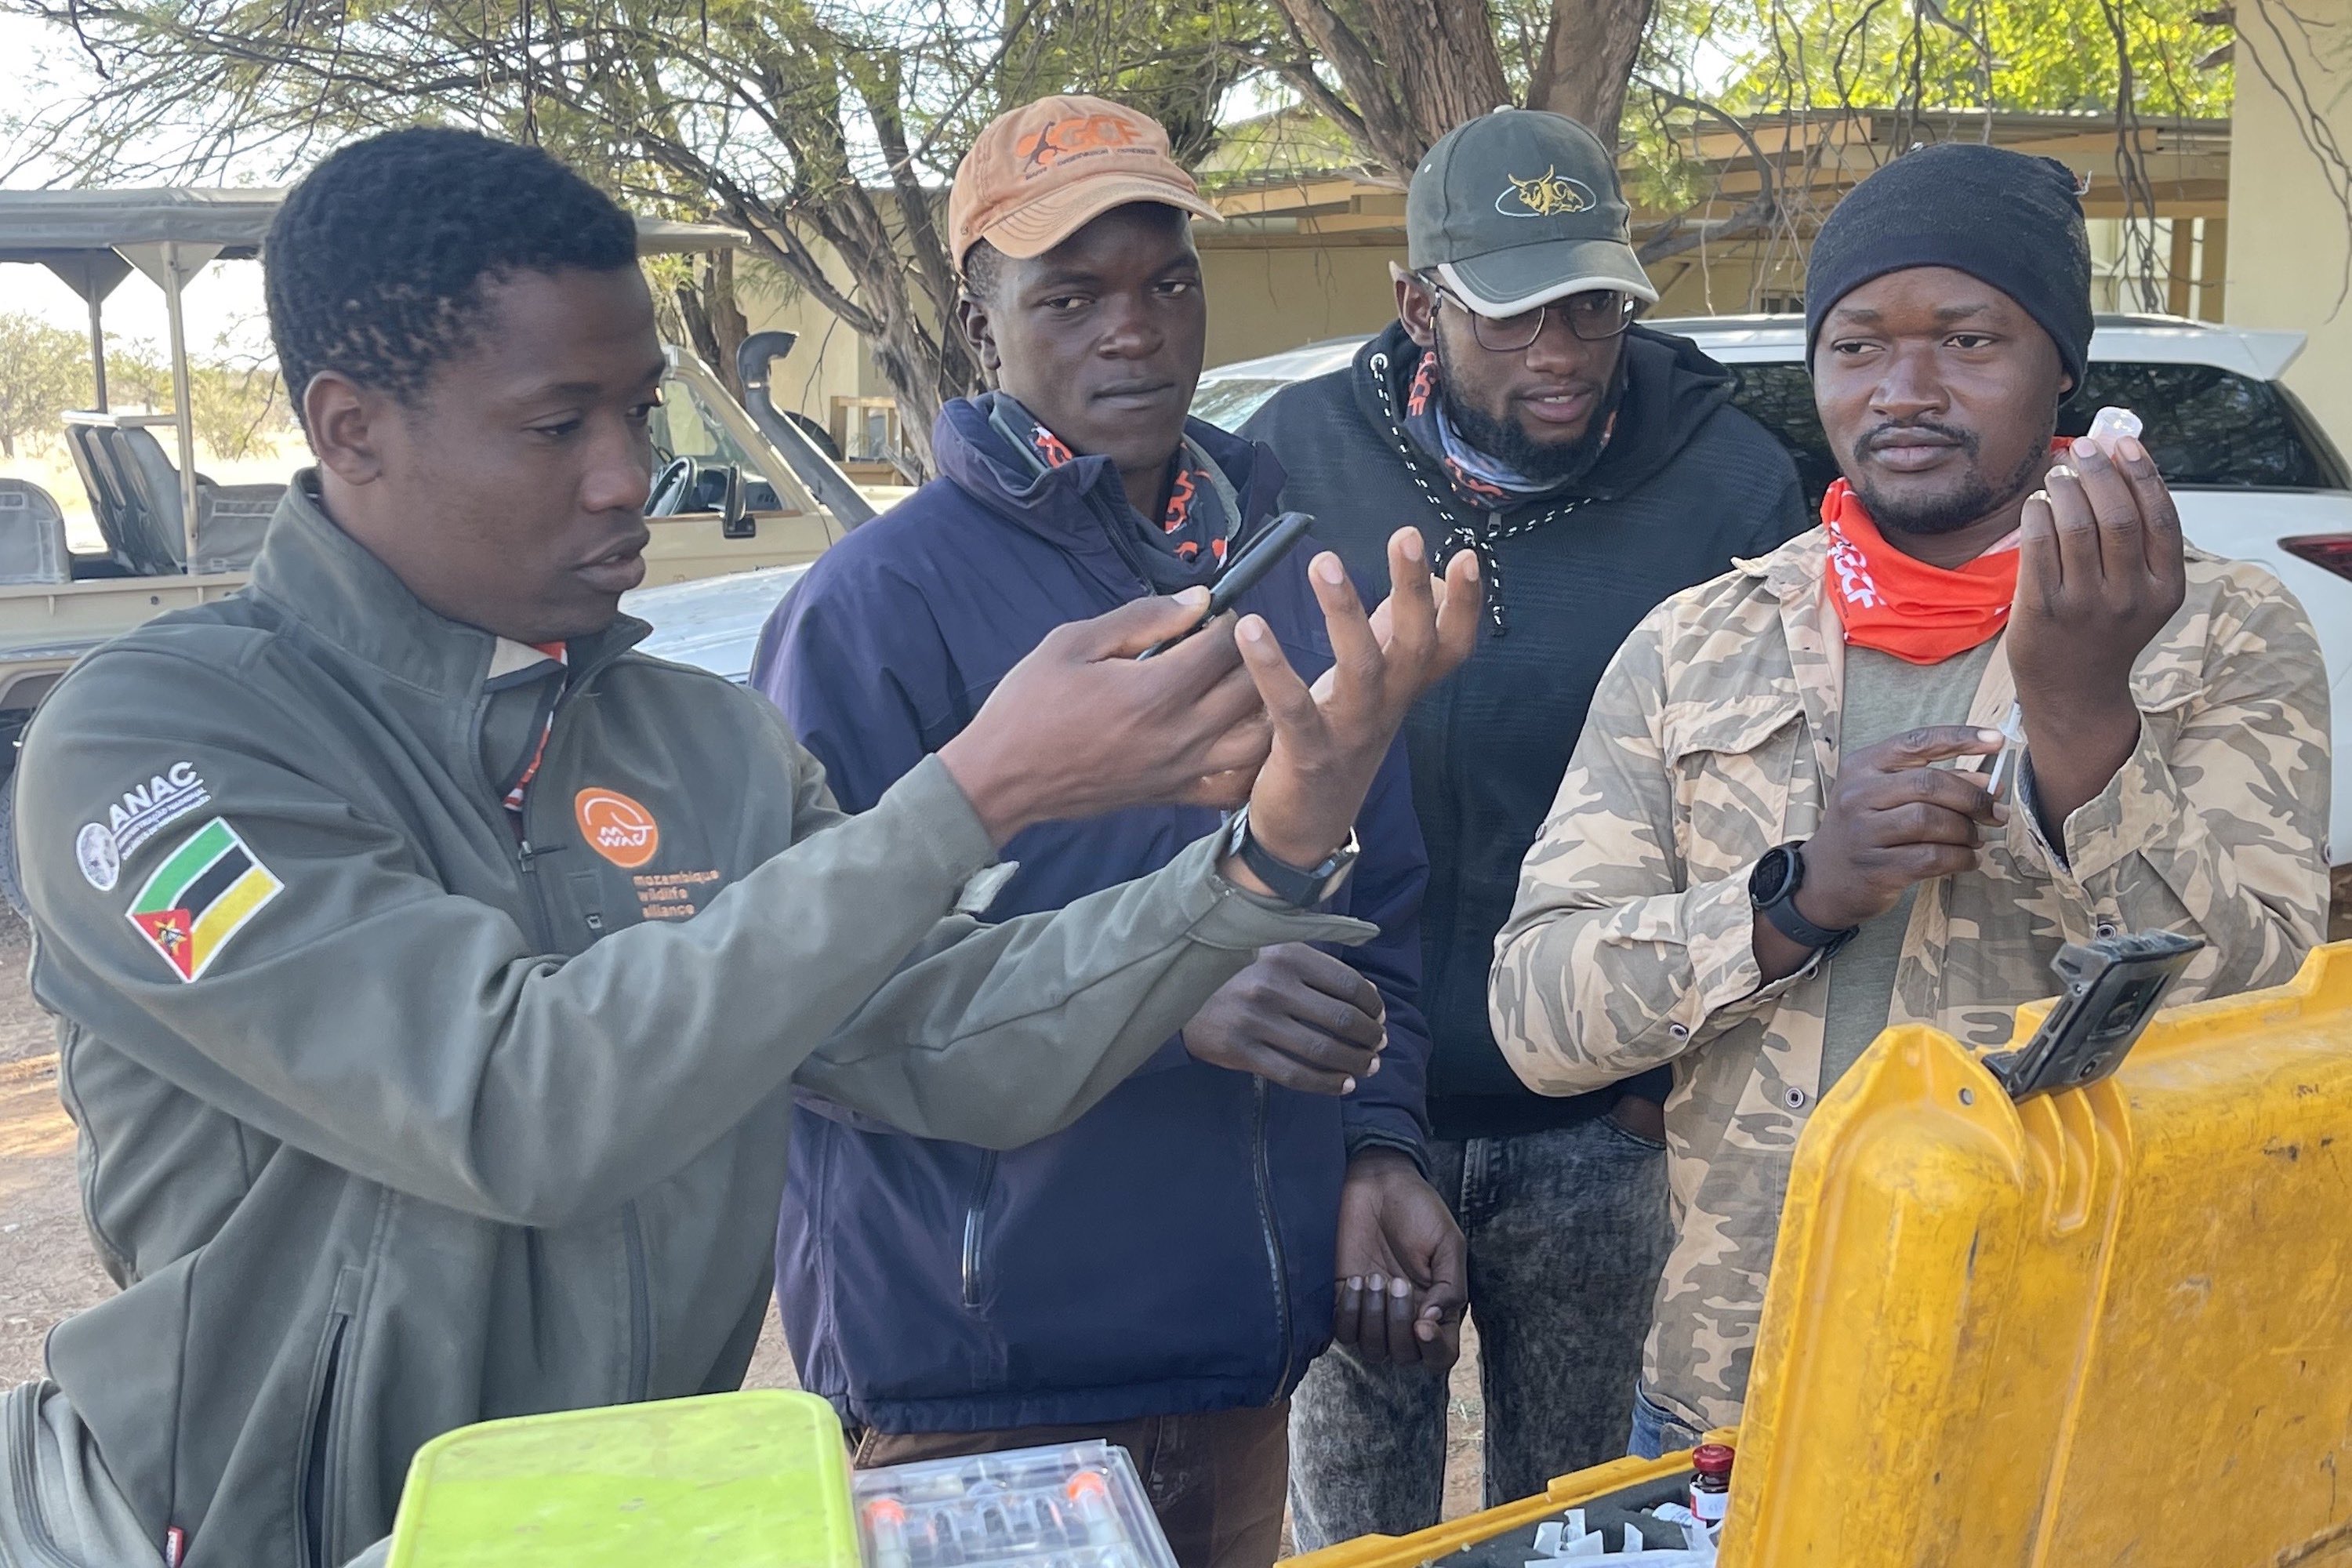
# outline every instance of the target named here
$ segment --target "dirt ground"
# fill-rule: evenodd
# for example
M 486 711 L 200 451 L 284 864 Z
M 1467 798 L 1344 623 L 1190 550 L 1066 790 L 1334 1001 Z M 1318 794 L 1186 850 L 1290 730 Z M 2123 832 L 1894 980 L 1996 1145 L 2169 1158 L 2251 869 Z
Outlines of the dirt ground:
M 39 1374 L 45 1336 L 58 1321 L 111 1294 L 113 1286 L 97 1263 L 81 1222 L 75 1172 L 73 1127 L 57 1100 L 55 1041 L 49 1021 L 30 998 L 26 976 L 29 953 L 26 930 L 16 914 L 0 905 L 0 1388 Z M 1450 1518 L 1478 1507 L 1483 1411 L 1477 1391 L 1475 1331 L 1453 1380 L 1445 1513 Z M 789 1356 L 772 1309 L 748 1379 L 751 1387 L 795 1387 Z

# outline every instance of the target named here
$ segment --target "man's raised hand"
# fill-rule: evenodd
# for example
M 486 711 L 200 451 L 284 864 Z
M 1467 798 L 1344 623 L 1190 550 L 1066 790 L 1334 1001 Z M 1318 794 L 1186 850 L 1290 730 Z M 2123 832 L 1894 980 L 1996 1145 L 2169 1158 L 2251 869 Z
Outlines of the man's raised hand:
M 1286 865 L 1317 866 L 1345 843 L 1367 791 L 1410 707 L 1422 693 L 1466 660 L 1475 647 L 1482 595 L 1475 552 L 1457 552 L 1443 582 L 1443 605 L 1417 529 L 1399 530 L 1388 542 L 1391 593 L 1379 611 L 1369 617 L 1336 554 L 1319 553 L 1309 565 L 1309 579 L 1324 615 L 1335 658 L 1330 671 L 1310 689 L 1293 671 L 1263 618 L 1245 616 L 1235 632 L 1241 657 L 1263 701 L 1273 731 L 1271 750 L 1249 795 L 1251 834 L 1261 847 Z M 1255 881 L 1235 862 L 1226 869 L 1245 884 Z
M 1230 620 L 1223 618 L 1152 659 L 1137 660 L 1142 649 L 1196 626 L 1209 598 L 1198 587 L 1174 596 L 1134 601 L 1098 617 L 1058 626 L 1003 677 L 971 722 L 939 752 L 997 846 L 1035 822 L 1087 816 L 1136 805 L 1176 802 L 1233 805 L 1244 797 L 1271 745 L 1255 676 L 1241 662 Z
M 2179 609 L 2186 596 L 2185 547 L 2177 510 L 2152 459 L 2138 440 L 2125 437 L 2104 450 L 2087 439 L 2078 440 L 2021 510 L 2020 574 L 2005 647 L 2023 712 L 2038 806 L 2046 833 L 2056 836 L 2074 811 L 2100 794 L 2129 756 L 2140 729 L 2129 679 L 2136 659 Z

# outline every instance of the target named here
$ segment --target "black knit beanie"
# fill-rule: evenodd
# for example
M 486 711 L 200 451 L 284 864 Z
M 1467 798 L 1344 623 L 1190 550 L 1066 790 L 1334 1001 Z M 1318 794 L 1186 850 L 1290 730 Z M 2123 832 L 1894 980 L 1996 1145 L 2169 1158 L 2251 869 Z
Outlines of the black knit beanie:
M 2031 314 L 2053 340 L 2074 388 L 2081 388 L 2093 326 L 2088 240 L 2074 174 L 2058 161 L 1976 143 L 1948 142 L 1929 145 L 1897 158 L 1865 178 L 1834 207 L 1814 241 L 1809 262 L 1806 296 L 1808 366 L 1825 315 L 1843 297 L 1879 277 L 1909 268 L 1938 266 L 1963 271 L 2002 291 Z

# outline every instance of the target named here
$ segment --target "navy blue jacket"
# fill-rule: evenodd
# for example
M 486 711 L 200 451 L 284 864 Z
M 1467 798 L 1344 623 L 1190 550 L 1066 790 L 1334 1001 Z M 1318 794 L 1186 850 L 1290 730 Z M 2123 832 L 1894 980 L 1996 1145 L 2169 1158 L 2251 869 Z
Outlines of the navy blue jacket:
M 1336 907 L 1381 927 L 1381 938 L 1345 956 L 1384 994 L 1390 1040 L 1381 1069 L 1347 1100 L 1299 1094 L 1193 1060 L 1176 1039 L 1072 1128 L 1010 1153 L 911 1137 L 810 1098 L 797 1110 L 777 1257 L 779 1305 L 803 1383 L 856 1422 L 886 1431 L 961 1431 L 1107 1421 L 1267 1404 L 1288 1394 L 1329 1335 L 1338 1196 L 1349 1151 L 1373 1142 L 1420 1152 L 1428 1037 L 1415 1004 L 1425 859 L 1400 747 L 1389 759 L 1358 819 L 1362 855 Z M 933 447 L 943 476 L 824 552 L 766 627 L 753 677 L 825 767 L 842 805 L 858 811 L 969 722 L 1002 677 L 1053 628 L 1147 595 L 1085 500 L 1089 487 L 1123 507 L 1118 473 L 1100 456 L 1033 476 L 970 403 L 951 402 L 938 422 Z M 1021 867 L 987 911 L 996 918 L 1055 907 L 1157 868 L 1222 820 L 1209 808 L 1150 808 L 1028 828 L 1004 850 Z M 1312 679 L 1331 659 L 1300 549 L 1242 602 L 1265 616 L 1302 676 Z M 1282 472 L 1264 449 L 1195 421 L 1191 432 L 1228 474 L 1253 526 L 1273 513 Z

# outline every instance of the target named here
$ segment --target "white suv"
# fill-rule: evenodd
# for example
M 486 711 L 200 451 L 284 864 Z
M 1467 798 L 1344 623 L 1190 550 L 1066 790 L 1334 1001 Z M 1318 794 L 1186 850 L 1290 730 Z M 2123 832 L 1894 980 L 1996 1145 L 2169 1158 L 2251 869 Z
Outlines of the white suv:
M 2305 346 L 2303 333 L 2227 328 L 2160 316 L 2100 316 L 2092 342 L 2086 388 L 2071 405 L 2061 434 L 2080 434 L 2100 405 L 2127 406 L 2144 420 L 2146 441 L 2174 491 L 2189 539 L 2212 553 L 2261 563 L 2288 585 L 2313 618 L 2329 678 L 2338 758 L 2351 759 L 2352 703 L 2345 689 L 2352 669 L 2352 473 L 2306 409 L 2277 379 Z M 1784 442 L 1814 503 L 1837 474 L 1816 416 L 1803 354 L 1803 321 L 1790 315 L 1651 320 L 1645 326 L 1690 339 L 1740 376 L 1735 401 Z M 1348 338 L 1209 370 L 1199 384 L 1192 412 L 1212 422 L 1234 429 L 1283 386 L 1347 366 L 1365 339 Z M 2352 849 L 2352 760 L 2334 772 L 2330 842 Z M 2352 885 L 2352 863 L 2339 868 L 2339 886 Z

